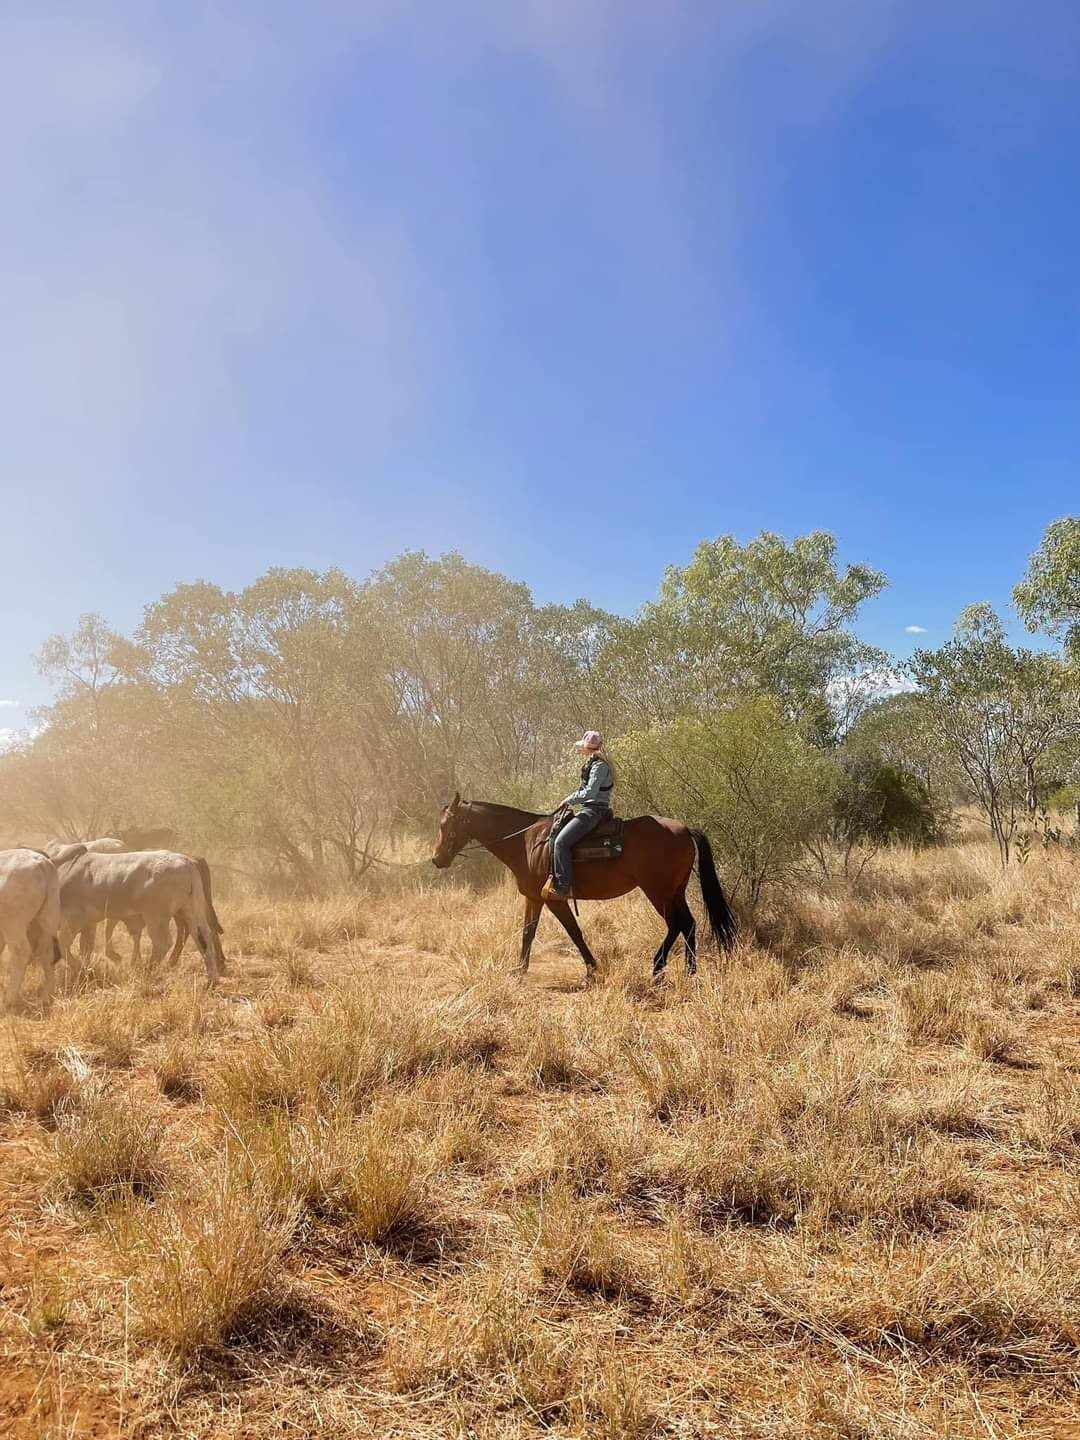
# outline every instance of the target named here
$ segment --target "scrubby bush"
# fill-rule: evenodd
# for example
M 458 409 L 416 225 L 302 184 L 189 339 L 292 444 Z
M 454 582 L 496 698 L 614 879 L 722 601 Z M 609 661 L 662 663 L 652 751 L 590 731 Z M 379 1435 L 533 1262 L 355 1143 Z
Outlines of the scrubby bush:
M 934 843 L 943 837 L 944 818 L 935 807 L 924 784 L 912 773 L 868 757 L 857 757 L 842 764 L 842 777 L 835 796 L 833 811 L 834 834 L 838 843 L 846 849 L 862 844 L 873 846 L 900 843 L 920 847 Z
M 675 816 L 708 832 L 737 878 L 734 889 L 755 906 L 766 886 L 788 877 L 810 845 L 828 831 L 840 778 L 836 763 L 812 745 L 772 698 L 758 697 L 704 718 L 687 718 L 627 736 L 616 749 L 624 787 L 634 799 L 655 812 Z

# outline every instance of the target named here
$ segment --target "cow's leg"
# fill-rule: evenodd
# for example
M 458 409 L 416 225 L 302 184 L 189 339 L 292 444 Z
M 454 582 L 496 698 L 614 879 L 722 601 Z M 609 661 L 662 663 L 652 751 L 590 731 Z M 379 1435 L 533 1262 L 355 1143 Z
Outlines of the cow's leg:
M 104 928 L 105 938 L 104 952 L 107 958 L 115 962 L 119 962 L 121 958 L 113 943 L 113 938 L 116 927 L 120 922 L 115 918 L 110 917 L 106 919 Z
M 528 969 L 531 948 L 538 924 L 543 902 L 527 896 L 522 936 L 520 967 L 524 974 Z
M 11 1010 L 17 1002 L 20 994 L 27 965 L 31 957 L 31 947 L 25 933 L 19 936 L 7 935 L 8 961 L 8 975 L 5 993 L 5 1008 Z
M 177 965 L 190 932 L 184 918 L 178 915 L 174 919 L 176 935 L 174 943 L 168 957 L 168 965 L 173 968 Z
M 62 921 L 58 937 L 61 960 L 65 970 L 65 989 L 71 990 L 76 984 L 81 968 L 74 949 L 75 932 L 69 923 Z
M 208 984 L 215 984 L 220 974 L 217 953 L 217 939 L 209 921 L 204 922 L 189 910 L 176 916 L 178 925 L 183 923 L 187 932 L 194 937 L 204 961 Z
M 125 922 L 131 938 L 132 948 L 132 959 L 134 966 L 138 967 L 141 960 L 141 947 L 144 925 L 142 921 L 137 919 Z
M 79 933 L 79 958 L 80 970 L 93 955 L 96 936 L 96 924 L 90 924 L 82 927 Z
M 219 977 L 220 971 L 218 960 L 218 952 L 217 939 L 210 927 L 197 924 L 193 928 L 194 937 L 204 960 L 208 985 L 214 985 Z
M 46 1008 L 50 1006 L 53 1000 L 62 957 L 62 953 L 57 936 L 43 933 L 39 938 L 35 954 L 42 969 L 42 1003 Z
M 147 927 L 150 939 L 151 951 L 149 966 L 149 978 L 155 976 L 158 972 L 169 947 L 170 935 L 170 927 L 169 916 L 162 918 L 156 918 L 147 923 Z
M 552 912 L 561 923 L 582 957 L 588 972 L 593 972 L 596 968 L 597 963 L 588 946 L 567 901 L 553 896 L 547 903 Z

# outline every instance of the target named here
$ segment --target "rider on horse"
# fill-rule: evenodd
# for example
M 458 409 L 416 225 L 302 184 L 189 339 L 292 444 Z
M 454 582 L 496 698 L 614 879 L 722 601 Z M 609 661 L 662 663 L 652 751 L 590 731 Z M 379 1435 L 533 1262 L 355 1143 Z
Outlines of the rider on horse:
M 565 799 L 560 806 L 581 806 L 576 815 L 557 832 L 553 849 L 553 873 L 540 893 L 543 899 L 568 897 L 572 891 L 572 848 L 612 813 L 612 798 L 615 781 L 614 768 L 604 754 L 602 737 L 597 731 L 587 731 L 574 747 L 586 758 L 581 772 L 579 788 Z

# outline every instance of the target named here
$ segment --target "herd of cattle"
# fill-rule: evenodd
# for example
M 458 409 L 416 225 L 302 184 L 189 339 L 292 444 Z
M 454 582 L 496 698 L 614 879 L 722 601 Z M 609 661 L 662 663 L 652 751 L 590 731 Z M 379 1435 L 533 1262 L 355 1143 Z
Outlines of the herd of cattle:
M 75 844 L 53 843 L 45 851 L 24 847 L 0 851 L 0 957 L 8 951 L 8 974 L 3 1001 L 9 1010 L 17 1003 L 28 963 L 35 957 L 43 971 L 43 999 L 47 1005 L 54 995 L 60 964 L 65 963 L 71 980 L 93 949 L 98 925 L 105 925 L 105 952 L 114 959 L 113 930 L 121 922 L 130 932 L 136 957 L 139 953 L 144 929 L 150 936 L 152 969 L 157 969 L 169 948 L 172 923 L 177 928 L 169 962 L 176 961 L 189 935 L 194 938 L 204 959 L 208 981 L 212 984 L 225 969 L 220 924 L 213 905 L 209 867 L 205 860 L 166 850 L 129 851 L 121 840 L 108 837 Z M 76 935 L 79 939 L 78 960 L 73 952 Z

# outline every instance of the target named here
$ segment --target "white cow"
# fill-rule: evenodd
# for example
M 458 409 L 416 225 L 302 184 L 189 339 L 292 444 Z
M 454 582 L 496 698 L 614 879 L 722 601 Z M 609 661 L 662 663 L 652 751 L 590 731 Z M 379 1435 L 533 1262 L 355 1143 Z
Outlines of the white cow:
M 92 951 L 96 926 L 103 921 L 123 921 L 135 936 L 145 927 L 151 936 L 151 968 L 158 968 L 168 948 L 171 920 L 176 922 L 179 940 L 189 932 L 194 936 L 204 959 L 208 979 L 212 984 L 226 968 L 219 938 L 221 931 L 204 883 L 205 863 L 170 851 L 83 854 L 81 847 L 72 847 L 72 854 L 62 850 L 54 858 L 60 874 L 60 900 L 62 912 L 61 945 L 73 970 L 72 939 L 77 932 L 80 937 L 80 959 Z
M 19 848 L 0 851 L 0 955 L 6 946 L 9 953 L 9 966 L 4 1005 L 10 1010 L 18 1000 L 26 968 L 31 958 L 37 958 L 43 970 L 43 997 L 46 1003 L 52 1000 L 60 951 L 57 937 L 61 926 L 61 911 L 58 873 L 51 860 L 37 850 Z
M 135 921 L 123 921 L 114 915 L 105 920 L 104 933 L 104 949 L 106 957 L 115 962 L 122 959 L 113 942 L 116 927 L 123 923 L 128 931 L 132 946 L 132 957 L 137 964 L 141 956 L 141 942 L 143 925 Z M 122 840 L 114 837 L 99 837 L 78 843 L 83 845 L 87 853 L 133 853 L 133 849 Z M 200 859 L 195 862 L 200 866 L 205 891 L 213 922 L 218 934 L 223 932 L 213 908 L 209 875 L 205 860 Z M 178 960 L 188 937 L 187 928 L 178 920 L 176 939 L 169 957 L 169 965 L 174 964 Z M 51 858 L 69 849 L 69 842 L 55 841 L 46 845 L 46 852 Z M 85 959 L 86 955 L 81 953 L 80 958 Z
M 126 853 L 129 848 L 120 838 L 105 836 L 91 839 L 81 842 L 87 853 Z M 105 923 L 105 953 L 111 959 L 117 962 L 121 958 L 113 944 L 113 935 L 119 920 L 112 918 Z M 70 848 L 71 842 L 63 841 L 48 842 L 45 848 L 47 854 L 52 858 Z M 128 927 L 133 943 L 134 958 L 138 961 L 141 936 L 141 926 L 137 932 Z

